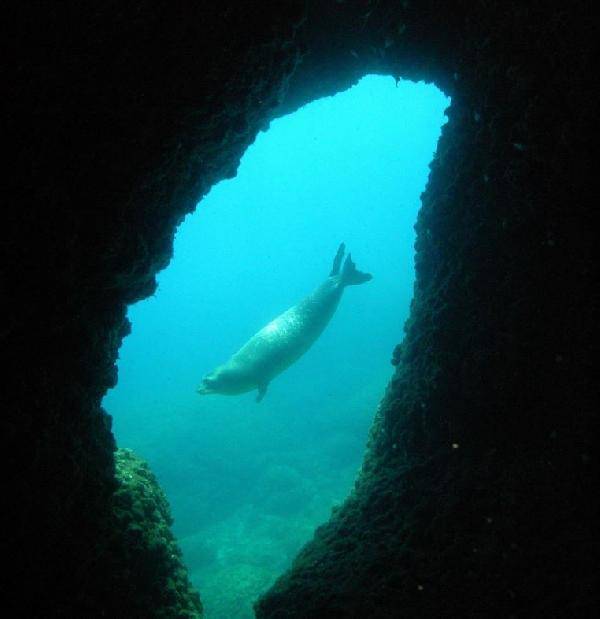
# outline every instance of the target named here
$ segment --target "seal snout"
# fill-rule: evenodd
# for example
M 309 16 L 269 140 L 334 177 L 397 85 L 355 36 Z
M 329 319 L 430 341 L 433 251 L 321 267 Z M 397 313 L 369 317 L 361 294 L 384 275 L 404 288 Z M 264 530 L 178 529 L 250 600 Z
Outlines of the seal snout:
M 209 376 L 208 377 L 203 378 L 200 386 L 198 387 L 197 392 L 202 395 L 207 394 L 213 393 L 215 392 L 213 387 L 215 380 Z

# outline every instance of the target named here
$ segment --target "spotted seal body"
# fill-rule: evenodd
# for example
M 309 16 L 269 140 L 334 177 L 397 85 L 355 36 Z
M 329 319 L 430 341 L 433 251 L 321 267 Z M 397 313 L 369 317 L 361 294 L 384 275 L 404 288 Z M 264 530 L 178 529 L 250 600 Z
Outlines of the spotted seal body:
M 346 286 L 361 284 L 372 279 L 371 275 L 357 270 L 349 253 L 340 269 L 345 249 L 343 242 L 337 251 L 329 277 L 309 295 L 274 319 L 259 331 L 237 352 L 224 364 L 219 366 L 205 377 L 197 391 L 202 395 L 216 393 L 226 395 L 235 395 L 258 389 L 257 402 L 263 398 L 271 380 L 290 366 L 306 352 L 318 338 L 328 324 L 336 309 Z

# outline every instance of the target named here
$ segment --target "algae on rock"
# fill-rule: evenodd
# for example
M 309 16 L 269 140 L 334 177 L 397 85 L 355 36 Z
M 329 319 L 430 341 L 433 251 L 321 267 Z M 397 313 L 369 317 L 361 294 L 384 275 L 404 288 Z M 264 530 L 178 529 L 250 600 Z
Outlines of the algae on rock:
M 127 600 L 129 612 L 133 609 L 144 617 L 171 617 L 198 619 L 203 616 L 202 606 L 199 595 L 190 582 L 180 549 L 170 528 L 173 522 L 167 499 L 147 463 L 128 449 L 118 449 L 115 454 L 117 479 L 119 486 L 114 495 L 113 511 L 119 536 L 114 541 L 111 548 L 122 561 L 116 561 L 120 568 L 113 573 L 113 586 L 121 590 L 121 598 Z

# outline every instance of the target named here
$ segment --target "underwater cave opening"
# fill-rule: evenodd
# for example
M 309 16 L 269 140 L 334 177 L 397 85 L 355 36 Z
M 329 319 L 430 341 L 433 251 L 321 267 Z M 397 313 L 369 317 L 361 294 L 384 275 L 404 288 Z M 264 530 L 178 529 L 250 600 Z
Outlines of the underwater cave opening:
M 313 102 L 276 121 L 247 149 L 234 179 L 218 183 L 177 230 L 172 264 L 159 275 L 156 295 L 129 308 L 132 331 L 120 350 L 118 386 L 107 394 L 103 405 L 112 416 L 118 446 L 131 448 L 150 463 L 169 499 L 175 522 L 174 527 L 192 580 L 200 592 L 208 619 L 252 617 L 252 603 L 286 568 L 314 530 L 349 493 L 363 457 L 368 431 L 376 406 L 392 373 L 391 352 L 402 339 L 414 282 L 414 225 L 448 100 L 435 86 L 370 75 L 345 92 Z M 310 292 L 328 275 L 338 243 L 344 241 L 358 267 L 375 276 L 367 285 L 348 288 L 327 329 L 304 356 L 273 381 L 263 402 L 255 404 L 255 392 L 232 397 L 195 393 L 202 376 L 229 357 L 262 326 Z

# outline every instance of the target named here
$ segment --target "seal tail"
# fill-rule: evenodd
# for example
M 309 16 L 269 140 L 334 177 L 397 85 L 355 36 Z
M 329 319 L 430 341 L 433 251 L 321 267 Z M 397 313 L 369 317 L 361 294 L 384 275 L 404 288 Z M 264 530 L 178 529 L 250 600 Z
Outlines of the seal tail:
M 344 262 L 341 272 L 340 281 L 344 286 L 361 284 L 371 280 L 372 276 L 371 274 L 362 272 L 356 269 L 356 265 L 352 260 L 349 253 Z M 343 245 L 339 247 L 343 247 Z

